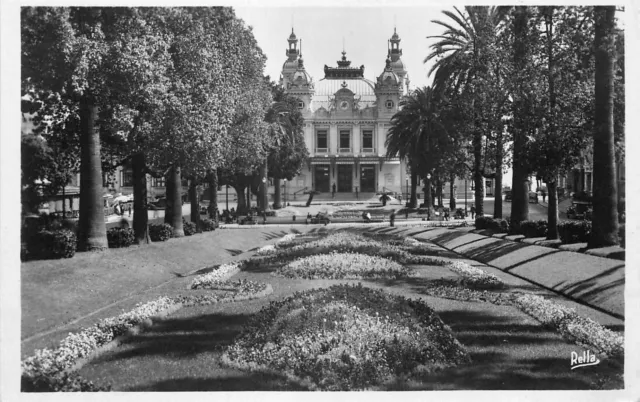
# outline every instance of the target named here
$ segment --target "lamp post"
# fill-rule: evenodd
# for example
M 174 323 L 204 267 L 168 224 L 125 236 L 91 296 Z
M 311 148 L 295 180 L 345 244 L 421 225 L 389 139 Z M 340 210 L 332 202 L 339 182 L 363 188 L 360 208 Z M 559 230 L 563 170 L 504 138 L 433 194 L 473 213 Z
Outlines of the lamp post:
M 261 198 L 259 208 L 260 206 L 263 211 L 266 211 L 268 208 L 267 187 L 266 182 L 267 184 L 267 178 L 263 176 L 262 179 L 262 183 L 261 187 L 260 198 Z
M 408 200 L 409 200 L 409 179 L 407 178 L 405 178 L 405 185 L 406 195 L 405 199 Z
M 465 177 L 465 219 L 467 215 L 467 180 Z
M 427 209 L 428 215 L 427 220 L 430 221 L 431 209 L 432 204 L 431 195 L 431 184 L 430 180 L 431 178 L 431 174 L 427 172 L 426 179 L 427 177 L 427 182 L 425 188 L 426 192 L 428 192 L 425 196 L 425 202 L 427 205 Z M 427 198 L 427 194 L 429 195 Z
M 226 188 L 226 210 L 229 211 L 229 205 L 228 194 L 229 186 L 227 183 Z M 217 192 L 217 189 L 216 190 Z

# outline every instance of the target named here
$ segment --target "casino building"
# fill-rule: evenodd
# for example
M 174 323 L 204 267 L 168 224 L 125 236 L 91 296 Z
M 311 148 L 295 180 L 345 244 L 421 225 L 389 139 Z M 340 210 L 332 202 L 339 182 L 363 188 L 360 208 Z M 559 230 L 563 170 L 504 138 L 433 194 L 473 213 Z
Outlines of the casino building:
M 316 83 L 307 72 L 299 48 L 299 41 L 292 29 L 286 52 L 287 59 L 283 65 L 280 81 L 288 94 L 297 98 L 305 121 L 304 128 L 305 142 L 311 156 L 297 177 L 287 184 L 287 194 L 301 193 L 312 189 L 323 193 L 317 197 L 331 194 L 335 183 L 336 199 L 368 198 L 381 191 L 404 192 L 407 176 L 405 162 L 398 159 L 387 160 L 384 156 L 386 152 L 385 141 L 391 118 L 398 109 L 399 100 L 408 91 L 409 79 L 402 58 L 401 40 L 395 30 L 389 41 L 389 52 L 385 63 L 380 66 L 380 73 L 373 81 L 364 77 L 365 66 L 352 67 L 344 50 L 336 68 L 324 65 L 324 77 Z

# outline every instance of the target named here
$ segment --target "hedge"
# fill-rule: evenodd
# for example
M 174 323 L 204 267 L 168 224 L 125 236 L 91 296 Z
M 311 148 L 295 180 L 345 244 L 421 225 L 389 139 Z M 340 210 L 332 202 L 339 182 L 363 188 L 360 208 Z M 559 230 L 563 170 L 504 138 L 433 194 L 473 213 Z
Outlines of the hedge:
M 213 231 L 215 230 L 217 226 L 216 222 L 212 219 L 206 218 L 202 219 L 201 220 L 201 227 L 202 231 Z
M 108 244 L 109 248 L 122 248 L 131 246 L 134 242 L 135 238 L 133 229 L 129 228 L 125 228 L 115 227 L 117 228 L 112 228 L 107 231 L 107 236 Z
M 490 221 L 494 218 L 489 217 L 481 216 L 476 218 L 475 223 L 476 229 L 488 229 L 489 227 Z
M 187 221 L 184 217 L 182 218 L 183 222 L 183 228 L 185 236 L 190 236 L 198 232 L 197 231 L 196 223 L 189 221 Z
M 489 218 L 489 221 L 488 228 L 493 231 L 497 233 L 508 233 L 509 231 L 510 225 L 508 220 L 499 218 Z
M 538 220 L 536 221 L 526 220 L 519 223 L 519 233 L 527 237 L 542 237 L 547 236 L 548 226 L 548 222 L 545 220 Z
M 155 242 L 160 241 L 165 241 L 172 237 L 173 237 L 173 227 L 170 225 L 165 223 L 163 224 L 153 224 L 149 225 L 149 233 L 151 240 Z
M 41 259 L 62 258 L 70 258 L 74 256 L 77 248 L 77 239 L 76 234 L 69 230 L 64 229 L 55 231 L 44 230 L 39 232 L 32 236 L 27 245 L 29 257 Z
M 565 221 L 559 222 L 558 226 L 558 230 L 560 238 L 564 244 L 577 243 L 584 242 L 588 242 L 591 233 L 592 227 L 592 223 L 589 221 L 584 220 L 580 221 Z

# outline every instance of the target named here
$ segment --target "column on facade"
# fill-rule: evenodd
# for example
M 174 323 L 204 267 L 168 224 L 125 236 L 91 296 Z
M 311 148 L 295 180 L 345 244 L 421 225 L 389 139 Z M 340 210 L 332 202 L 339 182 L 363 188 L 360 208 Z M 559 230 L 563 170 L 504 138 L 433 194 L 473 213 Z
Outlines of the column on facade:
M 338 128 L 337 124 L 332 123 L 329 128 L 328 139 L 329 153 L 332 155 L 337 155 L 338 153 L 338 147 L 339 141 L 338 132 Z
M 352 129 L 352 152 L 355 154 L 360 154 L 361 152 L 361 128 L 360 124 L 353 124 Z

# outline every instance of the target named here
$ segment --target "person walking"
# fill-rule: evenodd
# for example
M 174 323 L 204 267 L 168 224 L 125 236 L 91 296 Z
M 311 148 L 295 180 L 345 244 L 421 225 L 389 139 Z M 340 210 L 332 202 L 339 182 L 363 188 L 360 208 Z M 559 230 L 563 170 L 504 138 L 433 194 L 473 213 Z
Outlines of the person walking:
M 332 186 L 332 198 L 335 198 L 336 188 L 336 186 L 335 181 Z
M 395 218 L 396 216 L 396 212 L 394 208 L 390 216 L 390 226 L 393 227 L 394 227 Z
M 475 219 L 475 216 L 476 210 L 474 205 L 473 204 L 470 208 L 471 216 L 472 214 L 472 219 Z
M 543 202 L 546 202 L 546 191 L 544 190 L 542 190 L 541 193 L 543 200 Z

